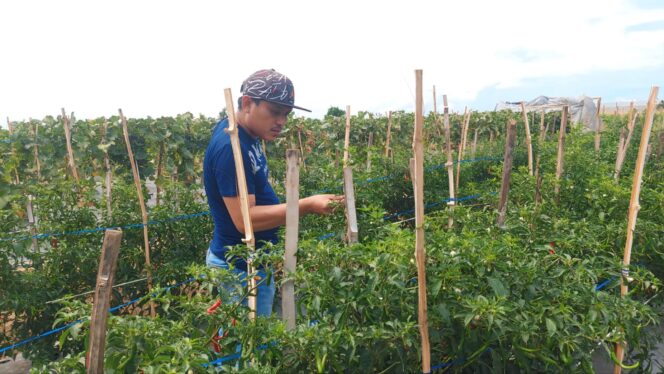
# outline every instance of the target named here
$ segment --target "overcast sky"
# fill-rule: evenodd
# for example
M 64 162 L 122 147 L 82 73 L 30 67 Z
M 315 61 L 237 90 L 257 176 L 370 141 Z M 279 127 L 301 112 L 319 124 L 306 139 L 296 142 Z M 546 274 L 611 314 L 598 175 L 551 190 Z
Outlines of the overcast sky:
M 493 109 L 497 101 L 531 99 L 541 94 L 551 96 L 602 96 L 605 102 L 647 99 L 650 86 L 664 84 L 664 0 L 453 1 L 344 1 L 265 1 L 261 0 L 209 1 L 78 1 L 0 1 L 0 125 L 5 126 L 7 116 L 13 121 L 59 114 L 61 108 L 77 113 L 77 119 L 116 115 L 118 107 L 131 117 L 174 115 L 186 111 L 214 116 L 225 106 L 223 88 L 230 87 L 237 98 L 242 80 L 257 69 L 273 68 L 291 77 L 296 87 L 296 104 L 314 110 L 308 116 L 321 117 L 330 106 L 377 112 L 400 109 L 414 110 L 414 69 L 424 70 L 425 111 L 432 108 L 432 85 L 436 85 L 439 104 L 445 92 L 453 109 L 460 110 L 466 105 L 479 110 Z

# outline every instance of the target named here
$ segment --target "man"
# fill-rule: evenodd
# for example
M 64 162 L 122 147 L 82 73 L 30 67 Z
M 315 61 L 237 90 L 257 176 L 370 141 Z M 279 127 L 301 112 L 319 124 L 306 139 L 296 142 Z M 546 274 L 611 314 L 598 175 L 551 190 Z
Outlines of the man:
M 262 247 L 265 242 L 278 243 L 277 230 L 286 222 L 286 204 L 281 204 L 268 180 L 268 171 L 266 159 L 261 146 L 261 140 L 271 141 L 277 138 L 285 125 L 289 114 L 293 108 L 310 111 L 294 105 L 294 86 L 288 77 L 272 69 L 256 71 L 242 83 L 236 116 L 248 191 L 249 211 L 256 241 L 256 248 Z M 206 256 L 206 262 L 209 267 L 229 268 L 226 256 L 229 247 L 241 244 L 244 237 L 244 226 L 241 211 L 234 159 L 229 135 L 223 130 L 228 129 L 228 119 L 223 119 L 215 128 L 204 158 L 204 183 L 210 209 L 215 225 L 213 237 Z M 300 215 L 311 214 L 330 214 L 334 206 L 333 202 L 343 201 L 343 196 L 325 194 L 312 196 L 299 200 Z M 257 314 L 264 316 L 271 315 L 275 289 L 273 279 L 267 280 L 264 269 L 258 269 L 258 275 L 263 281 L 259 283 L 257 301 Z M 246 261 L 238 259 L 233 264 L 241 279 L 246 278 L 247 266 Z

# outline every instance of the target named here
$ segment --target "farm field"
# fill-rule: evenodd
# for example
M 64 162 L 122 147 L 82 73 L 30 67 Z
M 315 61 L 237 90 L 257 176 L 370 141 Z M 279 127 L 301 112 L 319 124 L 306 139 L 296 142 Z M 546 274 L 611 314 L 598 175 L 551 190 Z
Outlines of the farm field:
M 350 118 L 348 165 L 352 167 L 359 238 L 356 244 L 346 243 L 347 219 L 342 208 L 329 217 L 301 217 L 296 272 L 284 272 L 284 243 L 253 253 L 255 263 L 273 270 L 278 289 L 285 281 L 294 281 L 298 315 L 295 329 L 287 329 L 280 315 L 251 321 L 248 308 L 230 299 L 248 297 L 245 289 L 217 291 L 215 285 L 232 278 L 232 273 L 207 269 L 204 257 L 213 229 L 201 183 L 203 154 L 217 120 L 187 113 L 171 118 L 127 118 L 125 139 L 122 118 L 115 116 L 80 121 L 65 113 L 37 120 L 13 122 L 11 131 L 0 129 L 0 357 L 20 353 L 32 361 L 32 372 L 84 372 L 92 306 L 104 231 L 109 227 L 123 229 L 107 328 L 105 359 L 106 372 L 349 372 L 422 373 L 422 349 L 418 312 L 418 270 L 414 254 L 417 230 L 425 232 L 427 317 L 432 371 L 462 373 L 597 372 L 599 359 L 610 370 L 616 361 L 615 344 L 626 343 L 623 371 L 633 373 L 662 371 L 662 285 L 664 270 L 664 110 L 654 110 L 639 199 L 629 267 L 624 264 L 628 216 L 643 129 L 649 119 L 645 110 L 616 114 L 606 108 L 598 150 L 595 133 L 562 119 L 561 112 L 528 113 L 529 135 L 521 113 L 508 111 L 449 114 L 450 134 L 446 135 L 444 114 L 431 112 L 423 118 L 424 224 L 416 225 L 413 180 L 409 165 L 413 152 L 415 113 L 402 111 L 378 114 L 361 111 Z M 333 107 L 323 119 L 290 118 L 282 137 L 264 146 L 276 194 L 285 202 L 286 150 L 299 150 L 299 196 L 325 192 L 342 194 L 346 120 L 344 111 Z M 144 216 L 131 169 L 134 157 L 147 210 Z M 507 154 L 510 129 L 515 130 L 513 152 Z M 246 258 L 250 255 L 245 247 L 237 247 L 233 255 Z M 453 172 L 455 188 L 451 198 L 449 170 Z M 146 257 L 145 232 L 148 237 L 149 266 Z M 628 285 L 628 293 L 621 297 L 621 284 Z

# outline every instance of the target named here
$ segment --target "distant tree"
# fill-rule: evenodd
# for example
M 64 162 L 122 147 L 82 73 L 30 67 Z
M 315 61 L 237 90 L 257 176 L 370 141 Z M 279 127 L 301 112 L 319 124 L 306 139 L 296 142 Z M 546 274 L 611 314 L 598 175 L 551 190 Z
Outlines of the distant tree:
M 658 103 L 657 108 L 658 109 L 664 109 L 664 100 L 662 100 Z
M 337 107 L 336 107 L 333 106 L 328 109 L 326 116 L 339 117 L 343 116 L 345 115 L 345 111 L 344 111 Z

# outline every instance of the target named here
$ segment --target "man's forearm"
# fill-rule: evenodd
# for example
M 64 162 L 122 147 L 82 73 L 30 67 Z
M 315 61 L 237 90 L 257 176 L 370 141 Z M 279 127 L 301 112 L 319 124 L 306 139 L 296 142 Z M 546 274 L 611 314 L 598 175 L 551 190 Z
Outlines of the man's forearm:
M 286 203 L 274 205 L 257 205 L 250 208 L 250 215 L 254 231 L 263 231 L 285 225 L 286 219 Z M 302 216 L 309 213 L 307 206 L 307 199 L 299 199 L 299 215 Z

